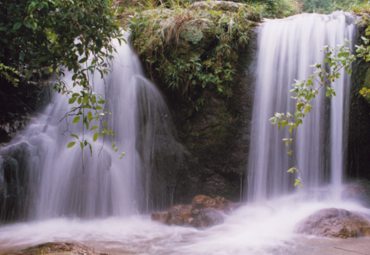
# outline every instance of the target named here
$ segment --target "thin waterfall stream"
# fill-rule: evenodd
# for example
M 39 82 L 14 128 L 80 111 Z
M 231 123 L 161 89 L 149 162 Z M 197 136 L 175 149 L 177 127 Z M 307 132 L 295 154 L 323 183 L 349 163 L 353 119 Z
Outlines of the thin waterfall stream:
M 143 254 L 160 255 L 173 254 L 226 255 L 315 255 L 348 254 L 333 247 L 341 247 L 349 250 L 366 251 L 369 246 L 369 238 L 334 239 L 314 237 L 296 233 L 296 225 L 319 209 L 335 207 L 370 214 L 369 210 L 353 202 L 340 200 L 346 145 L 346 120 L 348 116 L 348 92 L 351 78 L 343 74 L 336 86 L 337 97 L 330 101 L 321 96 L 314 101 L 313 110 L 305 119 L 305 123 L 299 130 L 297 142 L 298 161 L 304 172 L 306 187 L 297 193 L 293 185 L 295 177 L 285 172 L 292 164 L 282 140 L 287 135 L 287 131 L 279 131 L 268 120 L 276 112 L 290 111 L 294 106 L 290 91 L 294 79 L 306 79 L 312 70 L 309 65 L 323 61 L 324 55 L 320 50 L 325 43 L 334 46 L 344 43 L 344 38 L 353 39 L 355 27 L 352 16 L 341 11 L 330 15 L 304 14 L 281 20 L 267 20 L 260 26 L 258 44 L 256 84 L 252 130 L 247 179 L 247 200 L 244 206 L 225 217 L 225 223 L 206 229 L 163 225 L 150 219 L 149 212 L 168 206 L 165 202 L 151 200 L 151 180 L 153 172 L 156 143 L 172 147 L 168 151 L 181 151 L 182 145 L 177 142 L 170 114 L 161 95 L 154 85 L 143 77 L 139 61 L 127 44 L 118 47 L 119 54 L 113 64 L 114 72 L 106 79 L 107 87 L 96 77 L 94 83 L 99 93 L 107 92 L 107 108 L 113 113 L 107 122 L 116 134 L 115 140 L 119 150 L 127 153 L 121 161 L 111 149 L 111 141 L 100 139 L 93 153 L 101 156 L 82 161 L 80 148 L 66 149 L 69 139 L 62 132 L 68 129 L 76 133 L 80 132 L 79 127 L 68 127 L 59 122 L 68 107 L 66 99 L 56 94 L 44 112 L 34 118 L 22 134 L 5 147 L 1 148 L 2 155 L 9 154 L 13 159 L 1 156 L 0 163 L 8 162 L 15 169 L 26 172 L 24 180 L 16 180 L 27 185 L 19 187 L 19 194 L 27 194 L 28 203 L 19 206 L 21 221 L 0 226 L 0 254 L 5 254 L 46 242 L 74 242 L 87 245 L 107 254 Z M 181 166 L 181 153 L 174 154 L 175 163 Z M 86 151 L 85 158 L 91 157 Z M 172 192 L 166 199 L 170 201 Z

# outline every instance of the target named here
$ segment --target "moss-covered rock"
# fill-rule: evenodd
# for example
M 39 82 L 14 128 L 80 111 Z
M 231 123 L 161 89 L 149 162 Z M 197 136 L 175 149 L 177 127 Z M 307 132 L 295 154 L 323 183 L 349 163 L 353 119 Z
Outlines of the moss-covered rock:
M 233 76 L 233 81 L 228 84 L 227 93 L 221 95 L 215 86 L 207 86 L 197 91 L 197 99 L 184 99 L 184 95 L 180 91 L 172 89 L 162 75 L 153 73 L 145 58 L 142 58 L 146 70 L 152 77 L 165 94 L 181 141 L 190 154 L 186 154 L 186 163 L 179 175 L 171 177 L 167 175 L 166 182 L 174 184 L 173 189 L 173 203 L 189 203 L 194 196 L 200 193 L 211 196 L 223 196 L 231 200 L 238 201 L 243 188 L 248 156 L 249 136 L 249 131 L 251 124 L 253 87 L 254 77 L 254 57 L 257 46 L 257 33 L 253 30 L 248 34 L 249 38 L 248 44 L 231 53 L 239 56 L 234 63 L 235 69 Z M 215 26 L 207 21 L 201 25 L 195 20 L 182 23 L 195 22 L 203 34 L 203 38 L 195 43 L 180 37 L 176 50 L 170 47 L 165 49 L 166 55 L 171 56 L 196 55 L 201 56 L 213 48 L 217 40 L 208 34 L 207 26 Z M 152 189 L 156 187 L 163 187 L 164 183 L 158 183 L 153 179 Z M 199 107 L 197 107 L 198 99 L 202 99 Z M 159 195 L 159 192 L 154 192 Z
M 217 1 L 212 3 L 198 2 L 186 8 L 176 7 L 172 9 L 161 8 L 143 12 L 131 26 L 133 44 L 149 76 L 155 81 L 165 94 L 177 128 L 180 140 L 190 154 L 186 154 L 186 163 L 181 174 L 167 178 L 157 178 L 173 184 L 173 203 L 188 203 L 197 193 L 213 196 L 219 195 L 234 200 L 239 200 L 242 192 L 248 157 L 249 135 L 252 107 L 254 55 L 257 36 L 252 28 L 255 23 L 249 19 L 258 20 L 258 16 L 252 7 L 238 3 Z M 153 188 L 165 185 L 161 182 L 152 184 Z

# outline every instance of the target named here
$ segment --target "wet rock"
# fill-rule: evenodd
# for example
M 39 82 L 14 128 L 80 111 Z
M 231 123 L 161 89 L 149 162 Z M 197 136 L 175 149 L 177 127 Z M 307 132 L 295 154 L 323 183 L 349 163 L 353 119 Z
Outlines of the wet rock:
M 193 211 L 197 213 L 192 215 L 193 217 L 192 221 L 190 223 L 191 226 L 198 228 L 204 228 L 216 225 L 222 224 L 224 221 L 224 217 L 222 213 L 222 211 L 214 209 L 208 208 L 204 208 L 206 209 L 199 210 L 197 209 Z
M 346 238 L 351 237 L 370 236 L 370 223 L 368 220 L 361 216 L 352 212 L 343 209 L 332 208 L 328 209 L 324 209 L 317 212 L 310 216 L 299 225 L 296 232 L 301 233 L 325 237 L 333 237 Z
M 220 210 L 225 210 L 230 208 L 233 203 L 233 202 L 230 201 L 223 197 L 217 196 L 214 198 L 210 198 L 212 197 L 201 195 L 199 195 L 195 197 L 192 202 L 192 207 L 195 208 L 199 209 L 206 208 L 210 208 Z
M 366 180 L 360 180 L 346 185 L 342 195 L 343 199 L 349 200 L 353 200 L 359 202 L 364 206 L 370 208 L 370 181 Z
M 174 205 L 176 206 L 172 206 L 169 210 L 170 217 L 168 221 L 168 224 L 172 225 L 176 225 L 180 226 L 187 225 L 187 223 L 190 221 L 188 220 L 191 216 L 191 209 L 192 209 L 191 205 Z
M 240 47 L 238 52 L 231 52 L 231 65 L 235 66 L 234 85 L 227 89 L 224 96 L 219 94 L 213 85 L 204 87 L 196 85 L 197 89 L 193 89 L 194 99 L 184 97 L 183 89 L 173 89 L 160 74 L 155 71 L 156 65 L 148 64 L 149 51 L 156 56 L 157 52 L 151 50 L 144 52 L 139 56 L 148 75 L 159 87 L 165 95 L 177 129 L 179 139 L 186 150 L 186 156 L 179 171 L 173 171 L 174 166 L 180 165 L 177 162 L 173 165 L 166 163 L 160 166 L 157 176 L 158 184 L 151 185 L 151 201 L 155 201 L 154 210 L 162 210 L 164 203 L 158 200 L 163 199 L 163 194 L 170 194 L 168 201 L 175 204 L 182 203 L 190 203 L 196 194 L 204 194 L 212 197 L 219 195 L 231 200 L 241 200 L 245 184 L 245 168 L 248 158 L 254 89 L 257 43 L 257 31 L 248 20 L 258 21 L 257 14 L 241 3 L 214 1 L 210 2 L 194 2 L 186 13 L 204 12 L 205 15 L 190 16 L 173 25 L 174 31 L 167 36 L 171 43 L 164 47 L 160 55 L 164 58 L 162 63 L 177 63 L 178 59 L 188 63 L 192 59 L 200 59 L 204 64 L 213 62 L 210 56 L 215 52 L 219 41 L 217 34 L 219 24 L 212 21 L 212 13 L 221 11 L 227 16 L 233 11 L 241 11 L 240 7 L 244 9 L 245 26 L 250 25 L 251 29 L 248 33 L 248 44 L 244 47 Z M 158 16 L 165 17 L 175 17 L 176 10 L 160 8 L 140 13 L 141 15 L 151 19 Z M 131 38 L 134 43 L 142 37 L 133 34 Z M 172 25 L 173 21 L 168 19 L 167 23 Z M 200 101 L 202 106 L 197 110 Z M 168 153 L 157 153 L 164 156 Z M 209 12 L 210 8 L 214 12 Z M 160 22 L 165 22 L 163 18 Z
M 168 223 L 167 222 L 170 217 L 171 216 L 169 212 L 155 212 L 151 214 L 151 218 L 153 221 L 157 221 L 164 224 L 164 223 Z
M 152 220 L 161 222 L 162 223 L 170 225 L 185 226 L 190 226 L 198 228 L 204 228 L 224 223 L 224 217 L 225 213 L 229 213 L 241 206 L 241 203 L 234 203 L 228 200 L 223 197 L 218 196 L 214 198 L 207 196 L 201 195 L 197 195 L 193 200 L 192 205 L 183 205 L 183 204 L 172 206 L 168 211 L 162 212 L 156 212 L 152 213 Z
M 98 252 L 91 248 L 84 245 L 71 243 L 46 243 L 35 246 L 20 251 L 12 254 L 23 255 L 29 255 L 50 254 L 63 254 L 65 255 L 72 254 L 97 255 L 109 255 L 105 253 Z

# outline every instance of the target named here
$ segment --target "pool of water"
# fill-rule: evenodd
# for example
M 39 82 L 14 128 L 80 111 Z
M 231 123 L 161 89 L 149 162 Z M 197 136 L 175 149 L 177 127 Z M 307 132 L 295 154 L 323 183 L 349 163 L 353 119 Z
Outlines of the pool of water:
M 290 255 L 297 254 L 301 255 L 352 254 L 370 254 L 370 237 L 342 239 L 319 238 L 295 233 L 297 224 L 311 214 L 320 209 L 335 207 L 370 214 L 370 210 L 351 203 L 337 203 L 323 202 L 301 203 L 300 201 L 280 199 L 263 204 L 250 205 L 242 207 L 231 215 L 226 217 L 224 224 L 205 229 L 197 229 L 185 227 L 163 225 L 152 221 L 149 216 L 142 215 L 123 218 L 113 218 L 85 220 L 65 218 L 51 219 L 42 221 L 26 222 L 11 224 L 0 227 L 0 254 L 5 254 L 38 244 L 48 242 L 73 242 L 83 244 L 109 254 L 148 254 L 152 255 L 179 254 L 219 255 L 223 254 L 244 255 Z

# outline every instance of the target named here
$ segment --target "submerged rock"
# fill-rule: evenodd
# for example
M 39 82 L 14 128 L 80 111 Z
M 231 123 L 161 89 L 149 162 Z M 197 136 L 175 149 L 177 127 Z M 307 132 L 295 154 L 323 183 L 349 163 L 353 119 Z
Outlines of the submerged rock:
M 335 237 L 344 238 L 366 236 L 370 236 L 370 222 L 366 219 L 359 215 L 348 211 L 343 209 L 332 208 L 328 209 L 324 209 L 317 212 L 310 216 L 299 225 L 296 232 L 301 233 L 325 237 Z
M 197 195 L 193 200 L 192 205 L 183 205 L 183 204 L 172 206 L 168 211 L 162 212 L 153 212 L 151 216 L 152 220 L 160 222 L 164 224 L 182 226 L 190 226 L 198 228 L 204 228 L 224 223 L 224 217 L 225 213 L 229 213 L 242 205 L 239 203 L 234 203 L 228 200 L 223 197 L 218 196 L 214 198 L 207 196 L 201 195 Z
M 105 253 L 98 252 L 91 248 L 84 245 L 71 243 L 45 243 L 43 244 L 37 245 L 14 253 L 12 254 L 21 255 L 29 255 L 50 254 L 62 254 L 66 255 L 71 254 L 98 255 L 109 255 Z

